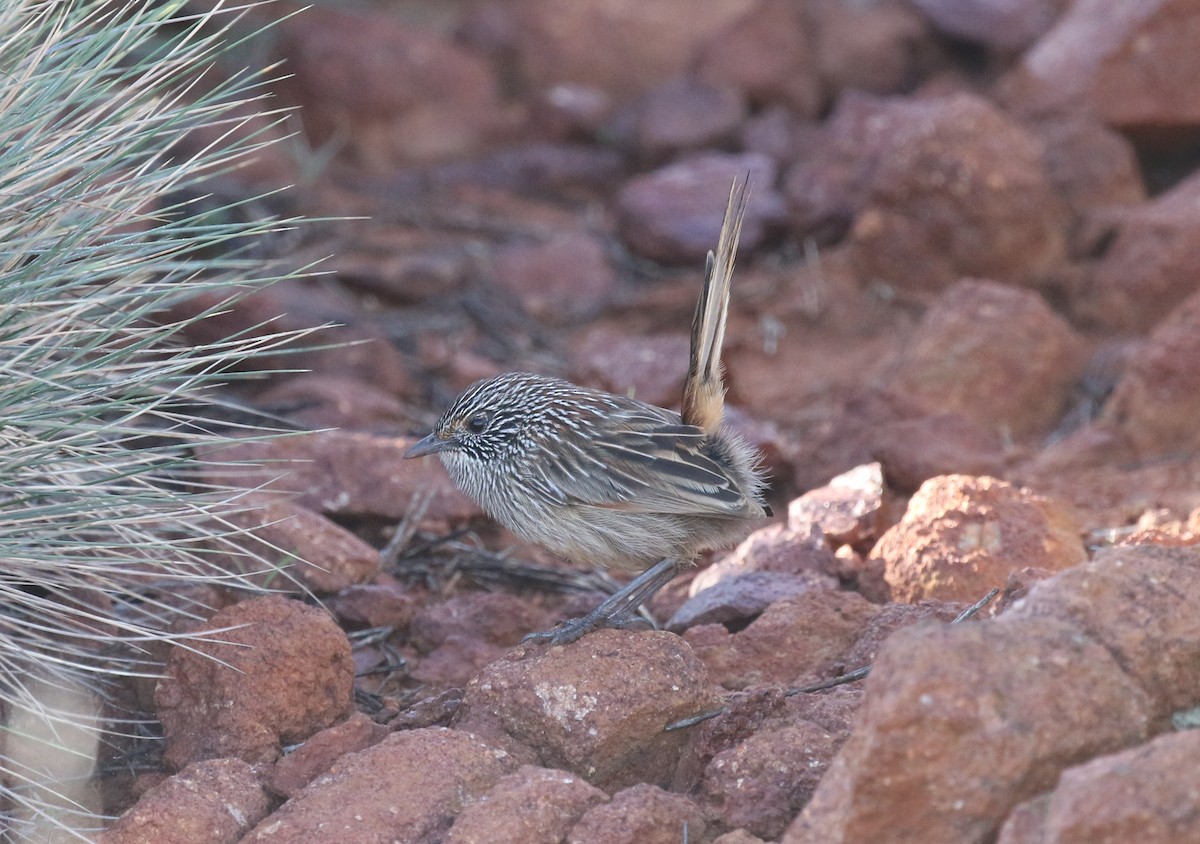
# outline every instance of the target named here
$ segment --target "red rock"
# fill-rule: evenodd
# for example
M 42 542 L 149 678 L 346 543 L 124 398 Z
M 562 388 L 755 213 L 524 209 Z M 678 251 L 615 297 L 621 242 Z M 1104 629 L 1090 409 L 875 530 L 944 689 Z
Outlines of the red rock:
M 742 828 L 765 839 L 775 839 L 782 835 L 793 818 L 809 799 L 842 741 L 809 720 L 800 720 L 780 725 L 765 725 L 739 744 L 716 755 L 707 767 L 700 789 L 698 799 L 707 812 L 731 828 Z
M 1079 473 L 1098 469 L 1111 472 L 1115 469 L 1109 464 L 1134 463 L 1137 457 L 1128 436 L 1115 425 L 1101 420 L 1096 420 L 1053 442 L 1040 452 L 1036 453 L 1013 474 L 1023 484 L 1056 493 L 1060 497 L 1079 482 Z
M 1095 209 L 1116 204 L 1144 202 L 1146 193 L 1135 149 L 1128 139 L 1086 114 L 1073 113 L 1064 116 L 1047 118 L 1030 123 L 1029 128 L 1041 141 L 1046 174 L 1058 194 L 1076 215 Z
M 342 431 L 326 431 L 262 441 L 245 441 L 205 456 L 214 474 L 220 475 L 220 463 L 237 463 L 240 483 L 263 485 L 273 491 L 295 494 L 295 503 L 324 514 L 348 517 L 370 517 L 398 522 L 415 502 L 429 496 L 425 518 L 432 522 L 455 523 L 483 515 L 477 505 L 454 488 L 437 459 L 404 460 L 403 455 L 417 438 L 393 437 Z
M 397 426 L 408 423 L 409 415 L 404 403 L 394 396 L 369 383 L 341 376 L 308 373 L 293 376 L 276 384 L 256 397 L 256 404 L 299 424 L 312 428 L 342 427 L 347 428 L 367 428 L 381 426 Z
M 1129 534 L 1128 526 L 1135 525 L 1145 510 L 1164 507 L 1181 516 L 1195 507 L 1194 480 L 1200 470 L 1200 457 L 1189 451 L 1169 451 L 1167 459 L 1143 458 L 1136 453 L 1125 431 L 1112 423 L 1098 422 L 1085 427 L 1010 471 L 1013 479 L 1071 505 L 1079 512 L 1080 523 L 1094 541 L 1115 542 Z
M 870 557 L 855 550 L 850 546 L 841 546 L 834 552 L 837 563 L 836 576 L 848 588 L 852 588 L 873 604 L 888 604 L 891 600 L 890 588 L 884 577 L 884 566 L 882 560 Z
M 1169 455 L 1194 448 L 1200 441 L 1200 427 L 1196 423 L 1200 409 L 1200 292 L 1191 296 L 1154 330 L 1146 344 L 1134 352 L 1103 411 L 1102 421 L 1116 427 L 1127 439 L 1138 457 Z
M 398 161 L 429 161 L 476 150 L 500 122 L 495 76 L 483 58 L 434 34 L 400 24 L 384 13 L 317 7 L 279 23 L 277 51 L 287 62 L 289 76 L 277 87 L 299 105 L 306 132 L 314 145 L 323 145 L 340 136 L 362 163 L 381 171 Z
M 1028 132 L 986 100 L 966 94 L 917 100 L 880 100 L 859 96 L 843 98 L 828 126 L 826 137 L 788 174 L 785 186 L 796 234 L 833 239 L 848 231 L 857 273 L 863 278 L 919 293 L 937 292 L 967 275 L 1035 287 L 1065 256 L 1064 209 L 1046 175 L 1040 143 Z
M 1200 28 L 1200 15 L 1191 0 L 1079 0 L 1069 5 L 1057 24 L 1024 55 L 1005 98 L 1019 111 L 1060 113 L 1086 110 L 1108 125 L 1125 130 L 1137 130 L 1194 127 L 1200 122 L 1200 93 L 1189 81 L 1200 69 L 1200 56 L 1194 48 Z
M 735 830 L 717 837 L 712 844 L 763 844 L 763 840 L 744 830 Z
M 408 676 L 432 689 L 446 689 L 461 688 L 483 668 L 502 656 L 506 649 L 477 639 L 463 636 L 453 636 L 413 665 L 408 672 Z
M 587 331 L 575 347 L 571 363 L 571 379 L 578 383 L 591 385 L 619 394 L 631 394 L 637 399 L 661 406 L 678 406 L 687 374 L 689 351 L 689 336 L 685 333 L 667 333 L 644 336 L 631 336 L 603 325 Z
M 1068 620 L 1093 640 L 1102 643 L 1149 699 L 1152 713 L 1164 728 L 1173 713 L 1196 705 L 1195 691 L 1200 685 L 1200 619 L 1193 610 L 1200 598 L 1200 550 L 1193 548 L 1173 548 L 1145 545 L 1112 547 L 1100 550 L 1092 561 L 1032 585 L 1026 597 L 1006 613 L 1015 619 L 1048 616 Z
M 797 531 L 781 524 L 776 524 L 754 531 L 733 551 L 713 565 L 697 574 L 689 590 L 689 595 L 693 597 L 727 579 L 738 578 L 749 572 L 767 572 L 795 576 L 814 585 L 833 582 L 824 579 L 837 572 L 838 565 L 820 529 L 811 525 Z
M 1196 818 L 1200 815 L 1200 797 L 1191 778 L 1179 775 L 1200 765 L 1200 730 L 1186 730 L 1180 733 L 1163 735 L 1143 745 L 1096 759 L 1063 772 L 1053 792 L 1019 806 L 1001 830 L 996 844 L 1114 844 L 1136 841 L 1140 844 L 1196 844 L 1200 839 Z
M 743 98 L 734 88 L 715 83 L 709 84 L 689 77 L 670 81 L 644 94 L 617 118 L 617 125 L 629 124 L 632 136 L 630 140 L 638 160 L 646 162 L 661 162 L 684 151 L 725 144 L 736 135 L 747 110 Z
M 563 84 L 582 85 L 598 89 L 619 100 L 633 96 L 683 73 L 698 47 L 752 7 L 754 0 L 716 0 L 705 5 L 704 14 L 695 14 L 695 7 L 687 0 L 663 0 L 652 5 L 631 0 L 593 0 L 584 4 L 567 0 L 520 0 L 510 5 L 517 22 L 518 65 L 524 78 L 537 90 Z
M 689 746 L 677 769 L 671 790 L 681 793 L 694 793 L 712 759 L 719 753 L 736 745 L 752 735 L 771 719 L 782 718 L 781 723 L 788 723 L 793 718 L 800 718 L 789 705 L 796 699 L 784 697 L 784 688 L 771 685 L 765 685 L 726 694 L 723 699 L 723 706 L 713 716 L 688 727 Z
M 785 696 L 785 690 L 777 686 L 762 686 L 725 695 L 723 710 L 717 715 L 687 728 L 692 738 L 689 747 L 676 772 L 672 790 L 682 793 L 696 793 L 705 777 L 709 776 L 712 761 L 721 753 L 738 747 L 761 731 L 803 725 L 812 725 L 834 738 L 833 751 L 848 737 L 855 713 L 862 699 L 861 685 L 844 686 L 811 694 Z
M 252 763 L 272 761 L 280 755 L 282 745 L 299 742 L 350 713 L 354 668 L 346 636 L 325 612 L 282 597 L 270 596 L 246 600 L 216 613 L 180 647 L 173 649 L 155 691 L 157 715 L 163 726 L 166 764 L 175 770 L 205 758 L 236 757 Z
M 813 590 L 773 604 L 746 628 L 732 635 L 720 625 L 705 625 L 687 630 L 683 637 L 707 668 L 713 680 L 728 689 L 739 689 L 766 683 L 794 686 L 826 677 L 831 669 L 844 668 L 844 658 L 860 632 L 879 609 L 856 593 L 830 590 Z
M 784 0 L 763 0 L 726 26 L 699 49 L 694 68 L 696 76 L 712 83 L 733 88 L 746 100 L 756 106 L 783 105 L 790 112 L 810 119 L 817 116 L 823 104 L 823 90 L 809 38 L 804 6 Z
M 613 795 L 612 801 L 590 808 L 571 831 L 568 840 L 574 844 L 677 844 L 681 841 L 707 841 L 708 825 L 699 807 L 685 796 L 666 792 L 656 786 L 643 783 L 628 788 Z
M 1080 528 L 1067 508 L 1032 492 L 989 477 L 945 476 L 926 481 L 910 501 L 907 511 L 899 523 L 885 533 L 871 554 L 885 563 L 885 576 L 895 600 L 909 602 L 929 597 L 971 604 L 993 587 L 1003 588 L 1010 572 L 1030 565 L 1058 571 L 1086 561 Z
M 517 297 L 528 315 L 541 323 L 562 325 L 576 323 L 598 314 L 613 296 L 618 285 L 617 274 L 608 261 L 603 245 L 593 236 L 581 233 L 561 233 L 546 241 L 532 244 L 516 244 L 505 247 L 495 257 L 496 280 L 500 287 Z
M 1011 811 L 997 838 L 997 844 L 1042 844 L 1046 841 L 1043 828 L 1047 799 L 1045 794 L 1020 804 Z
M 824 418 L 803 432 L 794 446 L 792 461 L 795 468 L 794 485 L 803 490 L 824 486 L 830 478 L 864 463 L 875 461 L 876 442 L 883 439 L 882 431 L 889 425 L 900 420 L 918 418 L 927 414 L 904 395 L 873 387 L 851 387 L 829 398 Z
M 522 598 L 506 593 L 469 592 L 442 602 L 428 603 L 418 612 L 411 625 L 410 641 L 424 655 L 409 673 L 414 678 L 435 688 L 462 687 L 484 667 L 499 658 L 526 634 L 551 627 L 552 620 L 546 610 Z
M 1187 547 L 1195 545 L 1200 541 L 1196 534 L 1194 515 L 1186 517 L 1181 513 L 1174 512 L 1168 507 L 1144 510 L 1130 531 L 1124 532 L 1117 544 L 1123 546 L 1154 545 L 1174 547 Z
M 342 623 L 355 627 L 390 627 L 402 631 L 407 630 L 416 610 L 416 599 L 395 582 L 378 582 L 349 586 L 338 593 L 332 601 L 331 609 Z
M 263 562 L 244 561 L 241 566 L 257 566 L 260 570 L 254 579 L 262 581 L 264 586 L 280 588 L 286 585 L 278 582 L 280 571 L 315 594 L 333 594 L 354 584 L 368 582 L 378 573 L 381 561 L 378 550 L 334 522 L 282 495 L 269 495 L 260 493 L 244 499 L 244 509 L 229 515 L 230 522 L 249 532 L 261 545 L 252 542 L 249 549 L 263 557 Z
M 1182 534 L 1176 529 L 1169 526 L 1164 527 L 1142 528 L 1123 538 L 1121 544 L 1126 545 L 1156 545 L 1168 547 L 1190 547 L 1196 545 L 1199 540 L 1193 534 Z
M 1060 418 L 1084 363 L 1082 340 L 1037 294 L 986 281 L 964 280 L 945 290 L 926 312 L 906 349 L 902 352 L 889 388 L 933 412 L 956 412 L 985 427 L 1019 436 L 1049 431 Z
M 741 252 L 751 251 L 762 241 L 766 228 L 782 220 L 784 211 L 781 199 L 773 190 L 776 179 L 776 166 L 769 158 L 753 153 L 740 154 L 696 153 L 657 170 L 634 177 L 620 189 L 616 200 L 622 236 L 630 248 L 647 257 L 664 262 L 702 262 L 708 251 L 716 244 L 731 184 L 749 176 L 751 186 L 741 239 Z
M 963 603 L 928 600 L 922 600 L 912 604 L 896 603 L 886 603 L 872 616 L 858 632 L 853 643 L 841 660 L 846 673 L 874 664 L 879 650 L 890 636 L 902 627 L 933 622 L 950 623 L 967 607 Z
M 388 728 L 371 720 L 368 716 L 360 712 L 356 712 L 343 722 L 315 733 L 302 744 L 278 760 L 269 774 L 268 785 L 273 793 L 286 799 L 293 796 L 315 779 L 328 771 L 336 761 L 344 755 L 362 750 L 379 742 L 389 734 Z
M 370 748 L 341 757 L 327 773 L 316 779 L 250 832 L 242 842 L 285 842 L 352 841 L 361 844 L 384 844 L 440 840 L 462 808 L 480 798 L 514 765 L 505 753 L 466 733 L 439 727 L 394 733 Z
M 194 844 L 201 841 L 216 844 L 233 844 L 270 812 L 271 802 L 250 765 L 239 759 L 222 758 L 195 762 L 147 791 L 138 801 L 95 840 L 104 844 L 141 844 L 152 841 L 163 844 Z
M 816 60 L 824 85 L 832 97 L 847 91 L 864 91 L 880 94 L 899 93 L 909 89 L 915 79 L 921 78 L 937 51 L 933 31 L 912 5 L 902 0 L 881 0 L 867 4 L 847 3 L 842 0 L 810 0 L 805 5 L 816 41 Z
M 866 684 L 867 693 L 852 732 L 804 810 L 781 839 L 781 844 L 917 841 L 987 842 L 992 840 L 1013 806 L 1052 786 L 1062 770 L 1094 756 L 1134 744 L 1147 737 L 1150 705 L 1106 649 L 1069 624 L 1050 618 L 1001 620 L 957 625 L 916 625 L 897 632 L 882 648 Z
M 804 575 L 786 574 L 761 571 L 751 571 L 744 574 L 723 578 L 711 587 L 701 590 L 675 611 L 665 628 L 673 632 L 679 632 L 700 624 L 721 624 L 737 630 L 761 614 L 770 604 L 796 596 L 812 589 L 832 589 L 837 587 L 837 581 L 832 577 L 811 572 Z
M 323 269 L 336 276 L 341 284 L 352 291 L 369 294 L 390 304 L 409 304 L 435 301 L 463 290 L 477 271 L 477 260 L 460 246 L 427 231 L 398 226 L 394 222 L 361 220 L 354 227 L 354 238 L 322 264 Z M 356 213 L 368 213 L 371 209 L 355 207 Z M 355 195 L 355 204 L 361 203 L 361 198 Z M 322 204 L 337 204 L 332 200 Z
M 950 412 L 899 420 L 882 425 L 878 430 L 873 453 L 880 463 L 889 488 L 903 494 L 912 494 L 927 480 L 939 475 L 958 474 L 1000 476 L 1005 468 L 1004 452 L 1000 434 L 990 427 L 972 420 L 957 412 Z
M 876 541 L 884 523 L 883 481 L 880 463 L 863 465 L 834 477 L 825 486 L 805 493 L 788 505 L 788 528 L 798 533 L 805 533 L 814 524 L 833 546 L 845 545 L 870 547 Z
M 600 630 L 567 647 L 525 648 L 487 666 L 468 686 L 455 727 L 533 749 L 542 765 L 573 771 L 605 791 L 641 782 L 669 782 L 686 739 L 683 731 L 663 732 L 664 724 L 715 708 L 719 704 L 703 665 L 679 638 L 667 633 Z
M 743 123 L 741 137 L 741 147 L 746 152 L 764 155 L 785 165 L 794 162 L 803 151 L 800 140 L 805 134 L 806 125 L 785 108 L 776 106 L 767 108 L 748 117 Z
M 1101 257 L 1071 292 L 1070 308 L 1073 316 L 1085 325 L 1122 333 L 1144 333 L 1160 322 L 1200 287 L 1200 174 L 1185 180 L 1152 201 L 1123 211 L 1116 218 L 1112 241 Z
M 457 636 L 473 637 L 504 646 L 517 645 L 524 636 L 546 621 L 545 612 L 530 605 L 527 600 L 505 592 L 466 592 L 442 602 L 431 602 L 424 605 L 413 620 L 409 639 L 419 650 L 427 652 Z
M 956 38 L 977 43 L 1006 52 L 1020 51 L 1032 44 L 1049 29 L 1062 10 L 1068 5 L 1067 0 L 1014 0 L 998 3 L 993 0 L 914 0 L 914 5 L 930 18 L 939 31 Z
M 582 815 L 591 807 L 608 801 L 608 795 L 571 773 L 532 766 L 524 766 L 503 777 L 478 801 L 466 807 L 458 817 L 444 839 L 445 844 L 536 844 L 540 842 L 562 842 Z
M 556 140 L 586 140 L 595 138 L 603 129 L 614 108 L 612 98 L 604 91 L 584 85 L 566 83 L 548 87 L 534 93 L 530 107 L 528 130 L 535 137 Z
M 511 62 L 511 54 L 516 48 L 518 33 L 517 22 L 508 4 L 482 3 L 472 5 L 466 8 L 449 12 L 455 23 L 454 35 L 457 41 L 468 45 L 486 55 L 496 64 Z

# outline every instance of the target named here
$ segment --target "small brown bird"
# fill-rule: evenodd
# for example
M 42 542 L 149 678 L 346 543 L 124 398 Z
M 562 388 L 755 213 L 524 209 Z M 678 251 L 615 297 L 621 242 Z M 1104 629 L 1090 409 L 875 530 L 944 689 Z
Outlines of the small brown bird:
M 753 522 L 771 513 L 763 499 L 764 482 L 757 450 L 723 425 L 724 390 L 721 359 L 733 266 L 747 199 L 747 183 L 732 188 L 715 254 L 709 252 L 704 283 L 693 320 L 689 369 L 680 414 L 639 401 L 534 374 L 510 373 L 476 382 L 455 400 L 431 432 L 408 451 L 406 458 L 438 453 L 453 482 L 512 532 L 568 558 L 606 568 L 633 569 L 651 567 L 587 615 L 525 638 L 565 644 L 597 628 L 631 626 L 638 608 L 705 549 L 727 546 L 745 536 Z

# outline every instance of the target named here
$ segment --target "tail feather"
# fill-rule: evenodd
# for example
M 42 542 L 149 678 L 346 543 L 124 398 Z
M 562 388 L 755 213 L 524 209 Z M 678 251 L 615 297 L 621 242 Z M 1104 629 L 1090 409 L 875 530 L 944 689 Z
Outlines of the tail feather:
M 749 194 L 749 176 L 739 183 L 735 181 L 731 188 L 716 251 L 708 253 L 704 283 L 693 319 L 689 370 L 682 405 L 682 418 L 685 423 L 697 426 L 712 434 L 721 426 L 724 404 L 724 391 L 721 352 L 725 331 L 734 262 Z

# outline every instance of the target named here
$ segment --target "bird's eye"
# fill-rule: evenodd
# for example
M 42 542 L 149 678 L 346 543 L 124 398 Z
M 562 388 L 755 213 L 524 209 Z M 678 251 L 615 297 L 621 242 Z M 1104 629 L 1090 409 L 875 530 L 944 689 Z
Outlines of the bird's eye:
M 468 419 L 466 425 L 468 431 L 474 434 L 482 434 L 486 429 L 488 424 L 489 418 L 486 413 L 477 413 Z

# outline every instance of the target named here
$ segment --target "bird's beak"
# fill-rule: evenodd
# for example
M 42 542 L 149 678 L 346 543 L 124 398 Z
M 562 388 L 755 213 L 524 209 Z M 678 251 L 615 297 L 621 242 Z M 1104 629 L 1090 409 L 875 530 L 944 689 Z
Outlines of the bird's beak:
M 415 458 L 452 449 L 455 445 L 453 440 L 439 438 L 436 432 L 426 436 L 413 445 L 404 455 L 405 459 Z

